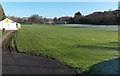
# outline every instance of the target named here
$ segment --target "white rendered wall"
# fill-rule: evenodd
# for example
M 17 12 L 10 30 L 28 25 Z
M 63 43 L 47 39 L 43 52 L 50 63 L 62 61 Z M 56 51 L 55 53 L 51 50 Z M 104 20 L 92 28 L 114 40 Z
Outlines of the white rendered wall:
M 0 29 L 1 31 L 4 27 L 5 29 L 6 30 L 17 30 L 16 23 L 7 23 L 1 22 L 0 25 Z

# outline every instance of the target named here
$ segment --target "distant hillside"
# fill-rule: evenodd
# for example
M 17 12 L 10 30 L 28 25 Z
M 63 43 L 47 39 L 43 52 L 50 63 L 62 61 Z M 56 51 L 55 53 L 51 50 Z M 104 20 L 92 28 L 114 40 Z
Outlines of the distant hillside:
M 0 5 L 0 20 L 4 19 L 6 17 L 3 9 L 1 3 Z
M 116 10 L 114 11 L 109 11 L 99 12 L 95 12 L 91 14 L 84 16 L 79 12 L 75 13 L 74 17 L 62 17 L 57 19 L 55 18 L 53 19 L 55 23 L 61 22 L 61 23 L 65 22 L 63 23 L 67 22 L 69 24 L 88 24 L 103 25 L 120 25 L 120 20 L 119 22 L 120 18 L 120 10 Z
M 120 25 L 120 10 L 115 10 L 113 11 L 109 11 L 99 12 L 95 12 L 91 14 L 85 16 L 80 13 L 81 12 L 76 12 L 74 15 L 74 17 L 69 16 L 65 16 L 58 18 L 55 17 L 54 19 L 45 18 L 41 18 L 43 17 L 36 14 L 32 15 L 31 16 L 26 18 L 21 18 L 12 16 L 8 17 L 14 21 L 25 24 L 46 24 L 50 23 L 57 24 L 86 24 L 101 25 Z M 1 19 L 5 18 L 5 15 L 1 6 L 2 13 L 3 11 L 2 17 Z
M 86 23 L 91 24 L 110 24 L 111 25 L 118 24 L 118 18 L 120 14 L 120 11 L 106 11 L 104 12 L 95 12 L 89 15 L 85 16 L 86 22 Z

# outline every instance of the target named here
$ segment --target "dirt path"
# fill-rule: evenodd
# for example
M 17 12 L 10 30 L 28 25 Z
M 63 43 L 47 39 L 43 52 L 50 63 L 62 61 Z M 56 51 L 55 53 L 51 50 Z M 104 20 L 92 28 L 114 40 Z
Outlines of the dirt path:
M 11 41 L 16 31 L 7 31 L 5 35 L 3 36 L 2 37 L 2 52 L 12 52 L 10 46 Z M 14 50 L 13 51 L 14 53 Z
M 2 41 L 3 39 L 2 45 L 3 43 L 2 47 L 3 51 L 2 49 L 2 73 L 5 74 L 76 74 L 75 71 L 62 64 L 61 64 L 58 62 L 54 60 L 43 57 L 41 57 L 29 55 L 24 54 L 15 52 L 16 51 L 11 51 L 11 50 L 9 46 L 10 43 L 13 36 L 16 31 L 11 31 L 7 33 L 6 34 L 3 38 Z

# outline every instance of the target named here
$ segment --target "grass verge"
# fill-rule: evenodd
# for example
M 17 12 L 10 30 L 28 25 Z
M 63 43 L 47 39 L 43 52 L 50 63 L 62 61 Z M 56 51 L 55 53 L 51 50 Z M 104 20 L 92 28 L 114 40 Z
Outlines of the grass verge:
M 81 72 L 86 72 L 95 64 L 112 59 L 117 58 L 118 56 L 118 31 L 110 30 L 104 30 L 86 29 L 82 29 L 64 28 L 67 26 L 62 26 L 44 25 L 23 25 L 21 30 L 15 35 L 16 37 L 17 48 L 20 52 L 24 52 L 30 54 L 32 54 L 40 56 L 46 56 L 46 55 L 67 65 L 75 69 L 78 73 Z

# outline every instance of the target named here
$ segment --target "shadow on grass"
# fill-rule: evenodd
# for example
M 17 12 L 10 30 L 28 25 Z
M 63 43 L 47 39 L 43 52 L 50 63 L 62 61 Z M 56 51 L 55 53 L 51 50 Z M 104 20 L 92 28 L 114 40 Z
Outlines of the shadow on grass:
M 108 42 L 111 44 L 120 44 L 120 42 Z
M 119 48 L 109 47 L 100 46 L 88 45 L 77 45 L 77 48 L 83 48 L 96 49 L 101 49 L 114 50 L 119 50 Z
M 120 74 L 120 66 L 118 66 L 120 63 L 120 58 L 115 58 L 117 59 L 111 59 L 113 60 L 106 61 L 96 64 L 89 68 L 91 69 L 88 71 L 89 72 L 84 74 Z
M 119 49 L 120 42 L 107 42 L 109 43 L 105 43 L 105 45 L 109 45 L 118 46 Z

